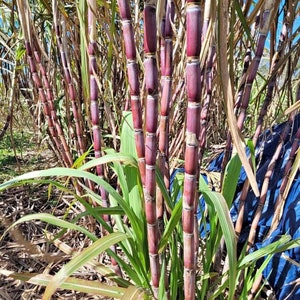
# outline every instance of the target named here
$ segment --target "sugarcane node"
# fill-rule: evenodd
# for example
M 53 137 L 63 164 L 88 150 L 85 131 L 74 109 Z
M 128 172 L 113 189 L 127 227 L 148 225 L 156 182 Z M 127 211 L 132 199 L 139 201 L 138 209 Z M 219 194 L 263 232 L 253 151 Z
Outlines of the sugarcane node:
M 189 0 L 185 1 L 187 2 L 187 8 L 196 7 L 201 7 L 199 6 L 200 4 L 200 0 L 199 1 L 195 0 L 197 1 L 193 0 Z
M 193 231 L 189 233 L 189 232 L 184 231 L 183 233 L 184 237 L 184 239 L 188 241 L 192 241 L 194 238 L 194 232 Z
M 191 132 L 186 132 L 186 142 L 187 146 L 196 147 L 197 147 L 199 142 L 198 141 L 197 135 L 195 133 Z
M 27 55 L 31 57 L 32 55 L 32 51 L 31 46 L 29 41 L 27 41 L 26 43 L 25 41 L 25 46 L 27 54 Z
M 164 75 L 164 80 L 170 82 L 172 81 L 172 75 Z
M 136 95 L 131 95 L 131 96 L 130 100 L 135 102 L 139 102 L 140 100 L 140 96 L 135 94 Z
M 194 201 L 192 201 L 191 205 L 188 204 L 186 200 L 187 200 L 187 197 L 183 197 L 183 201 L 184 200 L 182 204 L 182 209 L 186 211 L 190 211 L 194 212 Z
M 155 172 L 156 168 L 155 164 L 146 164 L 146 171 L 153 172 Z M 147 160 L 146 157 L 145 159 Z
M 189 276 L 190 277 L 194 276 L 195 272 L 194 268 L 195 268 L 194 264 L 194 260 L 189 256 L 188 256 L 184 258 L 184 271 L 185 275 L 184 276 L 186 281 L 189 282 L 190 280 Z M 189 246 L 192 247 L 192 246 L 193 245 Z
M 138 157 L 137 161 L 139 162 L 137 163 L 145 163 L 145 158 L 143 157 Z
M 156 9 L 157 1 L 158 0 L 145 0 L 145 10 L 147 6 L 148 7 L 151 7 L 155 9 Z

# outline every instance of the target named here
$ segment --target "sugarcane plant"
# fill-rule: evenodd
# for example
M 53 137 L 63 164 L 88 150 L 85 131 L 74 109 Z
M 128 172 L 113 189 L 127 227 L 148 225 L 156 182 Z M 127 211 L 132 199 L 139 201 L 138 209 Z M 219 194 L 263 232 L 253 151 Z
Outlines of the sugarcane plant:
M 15 24 L 22 31 L 23 53 L 15 67 L 12 87 L 25 86 L 22 90 L 23 97 L 30 98 L 29 108 L 35 122 L 47 130 L 47 142 L 61 162 L 62 167 L 28 173 L 1 184 L 0 191 L 17 185 L 43 183 L 73 196 L 63 220 L 47 213 L 26 216 L 16 221 L 4 232 L 25 221 L 39 220 L 59 227 L 59 234 L 46 236 L 58 248 L 72 258 L 54 275 L 20 273 L 9 273 L 11 277 L 47 286 L 43 299 L 49 299 L 59 287 L 72 289 L 114 298 L 193 299 L 250 297 L 261 288 L 263 269 L 275 253 L 297 246 L 300 242 L 285 235 L 265 249 L 249 252 L 256 240 L 255 233 L 270 190 L 269 182 L 297 116 L 300 90 L 295 88 L 295 79 L 300 48 L 299 43 L 295 43 L 299 28 L 293 31 L 293 24 L 298 7 L 287 1 L 254 1 L 148 0 L 143 1 L 115 0 L 110 1 L 80 0 L 76 2 L 46 1 L 35 3 L 17 0 L 15 5 L 6 3 L 18 20 Z M 257 184 L 256 175 L 258 158 L 253 151 L 261 142 L 262 130 L 271 125 L 271 120 L 287 120 L 262 184 Z M 269 235 L 276 229 L 280 221 L 282 207 L 299 167 L 299 132 L 298 128 L 285 169 Z M 238 249 L 239 237 L 244 227 L 246 198 L 252 192 L 258 201 L 246 247 Z M 81 253 L 73 250 L 61 238 L 67 230 L 77 230 L 86 236 L 90 243 Z M 76 278 L 72 275 L 86 264 L 107 280 L 112 281 L 108 285 Z M 221 143 L 222 154 L 217 159 L 220 164 L 218 172 L 206 172 L 203 168 L 211 159 L 215 143 Z M 230 209 L 235 198 L 242 166 L 246 176 L 240 191 L 237 220 L 231 220 Z M 100 263 L 96 257 L 105 251 L 109 259 L 107 265 Z M 81 210 L 75 217 L 70 216 L 75 202 Z M 78 220 L 93 221 L 94 226 L 80 226 Z M 284 20 L 280 35 L 275 33 L 282 15 Z M 37 118 L 34 107 L 42 104 L 43 110 Z M 262 267 L 256 267 L 256 262 L 268 254 Z M 53 35 L 44 33 L 41 28 L 53 28 Z M 7 72 L 3 71 L 5 84 L 9 83 Z M 9 114 L 2 134 L 13 116 Z M 262 65 L 266 56 L 270 58 L 268 64 Z M 272 41 L 268 45 L 268 36 L 271 32 Z M 255 116 L 249 121 L 248 114 Z M 245 141 L 244 136 L 254 139 Z M 6 58 L 0 54 L 1 62 Z M 44 13 L 48 19 L 44 23 Z

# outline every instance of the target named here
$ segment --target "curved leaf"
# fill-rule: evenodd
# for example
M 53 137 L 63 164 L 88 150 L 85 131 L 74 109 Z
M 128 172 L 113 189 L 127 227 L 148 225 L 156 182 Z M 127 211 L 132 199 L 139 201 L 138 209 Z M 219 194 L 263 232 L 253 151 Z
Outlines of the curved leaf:
M 63 266 L 60 270 L 51 280 L 47 285 L 43 298 L 43 300 L 50 300 L 56 289 L 60 287 L 63 282 L 72 274 L 81 267 L 90 261 L 96 256 L 103 252 L 113 245 L 126 239 L 127 239 L 127 235 L 123 233 L 113 233 L 99 239 L 90 246 L 85 249 L 77 256 L 73 258 L 70 262 Z

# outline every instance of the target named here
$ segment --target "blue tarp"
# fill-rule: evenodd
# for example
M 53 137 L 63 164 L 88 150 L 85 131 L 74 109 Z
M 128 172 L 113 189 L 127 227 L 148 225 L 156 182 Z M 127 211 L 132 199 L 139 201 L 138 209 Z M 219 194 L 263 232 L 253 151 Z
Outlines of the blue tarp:
M 299 169 L 284 205 L 283 213 L 279 224 L 276 230 L 267 239 L 265 238 L 270 228 L 274 212 L 274 206 L 278 196 L 284 172 L 285 166 L 288 160 L 294 138 L 297 131 L 300 126 L 300 115 L 298 115 L 293 123 L 290 133 L 284 141 L 284 146 L 276 163 L 273 175 L 271 176 L 267 195 L 261 218 L 258 225 L 256 238 L 252 251 L 267 245 L 279 239 L 284 234 L 289 234 L 294 239 L 300 238 L 300 174 Z M 296 279 L 300 279 L 300 246 L 299 247 L 274 255 L 263 272 L 263 276 L 268 279 L 268 281 L 276 293 L 276 299 L 300 299 L 300 281 L 297 285 Z M 286 123 L 277 125 L 261 134 L 259 141 L 255 150 L 257 165 L 257 181 L 260 189 L 264 180 L 266 171 L 276 149 L 280 139 L 280 135 L 285 127 Z M 247 239 L 251 225 L 259 200 L 250 189 L 246 199 L 244 221 L 241 235 L 238 243 L 242 246 Z M 242 167 L 239 179 L 236 193 L 233 204 L 230 211 L 233 222 L 237 219 L 240 195 L 246 176 L 245 172 Z M 221 172 L 223 153 L 210 163 L 207 171 Z M 183 169 L 178 169 L 171 175 L 171 184 L 177 172 L 183 172 Z M 201 198 L 199 202 L 201 208 L 205 204 Z M 297 264 L 292 263 L 294 260 Z M 297 142 L 300 146 L 300 141 Z

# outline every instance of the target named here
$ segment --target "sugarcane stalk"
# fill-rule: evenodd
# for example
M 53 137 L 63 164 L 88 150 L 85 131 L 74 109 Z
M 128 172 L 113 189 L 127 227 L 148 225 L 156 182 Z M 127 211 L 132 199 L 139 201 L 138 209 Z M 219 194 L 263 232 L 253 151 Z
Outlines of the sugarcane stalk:
M 267 196 L 270 179 L 272 177 L 276 164 L 277 161 L 281 152 L 285 141 L 290 131 L 294 118 L 294 114 L 292 114 L 286 124 L 283 130 L 280 135 L 280 139 L 279 143 L 276 148 L 275 152 L 272 157 L 268 166 L 264 179 L 261 190 L 261 194 L 257 208 L 252 222 L 248 239 L 247 248 L 247 252 L 253 244 L 256 236 L 256 230 L 262 213 L 263 209 Z
M 246 111 L 249 103 L 252 86 L 257 73 L 258 68 L 261 60 L 264 48 L 265 43 L 269 30 L 272 19 L 272 13 L 277 10 L 279 4 L 278 0 L 274 5 L 274 1 L 268 0 L 264 2 L 264 7 L 261 13 L 260 20 L 259 36 L 258 39 L 256 52 L 247 72 L 245 82 L 245 87 L 241 103 L 240 111 L 237 122 L 238 127 L 241 128 L 243 127 L 243 124 L 246 118 Z
M 158 295 L 158 291 L 160 275 L 160 267 L 158 251 L 159 236 L 158 223 L 156 213 L 156 181 L 155 177 L 156 167 L 156 155 L 157 151 L 156 144 L 156 135 L 158 119 L 158 73 L 156 60 L 157 44 L 156 8 L 157 1 L 150 1 L 152 0 L 144 2 L 144 56 L 145 78 L 145 83 L 147 95 L 146 104 L 146 130 L 145 153 L 146 170 L 144 196 L 145 194 L 145 209 L 147 224 L 148 247 L 150 260 L 151 282 L 155 299 Z
M 131 18 L 131 14 L 130 10 L 129 1 L 125 0 L 118 0 L 119 9 L 122 22 L 122 27 L 124 40 L 124 44 L 127 61 L 127 68 L 128 80 L 130 92 L 130 101 L 133 118 L 133 122 L 135 141 L 136 148 L 138 159 L 139 169 L 141 176 L 142 183 L 145 184 L 145 141 L 143 131 L 143 120 L 141 103 L 140 98 L 139 76 L 138 71 L 138 67 L 136 59 L 136 48 L 134 38 L 134 31 Z
M 194 217 L 198 200 L 196 195 L 198 172 L 198 141 L 200 126 L 200 110 L 201 88 L 201 74 L 199 57 L 201 48 L 201 12 L 200 1 L 187 1 L 186 18 L 186 54 L 187 58 L 186 73 L 186 80 L 188 103 L 186 115 L 186 138 L 185 161 L 185 169 L 183 195 L 183 203 L 182 218 L 184 246 L 183 252 L 184 266 L 184 289 L 185 299 L 195 299 L 195 269 L 196 265 L 195 254 L 195 246 Z
M 50 110 L 50 115 L 53 121 L 53 123 L 56 129 L 60 142 L 62 146 L 62 151 L 64 152 L 65 156 L 67 159 L 67 165 L 68 167 L 72 166 L 73 162 L 72 156 L 68 145 L 63 132 L 62 127 L 57 117 L 56 111 L 54 103 L 54 98 L 51 86 L 49 81 L 45 70 L 41 62 L 40 56 L 37 50 L 34 50 L 34 57 L 36 62 L 39 66 L 39 69 L 42 76 L 42 85 L 45 86 L 46 90 L 45 97 L 46 95 L 46 101 L 48 102 L 48 106 Z
M 257 123 L 256 128 L 253 139 L 253 143 L 256 144 L 260 134 L 262 130 L 263 122 L 264 117 L 266 116 L 268 107 L 271 102 L 273 93 L 276 83 L 278 70 L 277 70 L 280 60 L 283 56 L 286 44 L 288 27 L 287 18 L 286 18 L 282 28 L 276 53 L 275 54 L 272 59 L 271 70 L 271 78 L 268 85 L 267 92 L 263 105 L 260 111 L 259 116 Z
M 20 21 L 24 37 L 25 45 L 26 52 L 29 64 L 29 67 L 35 87 L 38 89 L 39 97 L 43 104 L 43 108 L 45 117 L 46 118 L 50 134 L 50 137 L 53 142 L 54 146 L 58 151 L 59 155 L 61 155 L 63 162 L 66 166 L 72 166 L 72 158 L 70 152 L 66 143 L 60 126 L 57 120 L 56 113 L 54 109 L 53 98 L 49 82 L 47 78 L 46 73 L 41 63 L 39 55 L 33 48 L 34 35 L 30 35 L 30 20 L 28 4 L 22 1 L 18 0 L 17 3 L 19 14 Z M 39 65 L 43 80 L 40 77 L 38 73 L 37 64 Z M 45 94 L 43 83 L 45 84 L 47 92 Z
M 158 9 L 162 10 L 157 14 L 160 15 L 158 22 L 158 25 L 160 30 L 159 34 L 160 56 L 160 68 L 161 74 L 160 78 L 161 82 L 161 108 L 162 110 L 165 95 L 163 94 L 165 78 L 166 55 L 165 38 L 166 38 L 165 34 L 166 14 L 166 7 L 167 1 L 163 0 L 158 8 Z M 164 167 L 165 169 L 165 159 L 163 156 L 163 152 L 161 152 L 162 141 L 164 137 L 164 133 L 161 137 L 161 127 L 166 125 L 166 120 L 160 111 L 160 117 L 158 129 L 157 134 L 159 142 L 158 161 L 158 167 L 162 174 L 164 178 L 165 184 L 166 184 L 165 172 Z M 158 222 L 159 229 L 160 233 L 164 231 L 164 224 L 163 217 L 165 208 L 164 207 L 164 202 L 162 194 L 159 188 L 157 186 L 156 197 L 156 211 Z
M 248 45 L 244 59 L 242 75 L 241 77 L 242 79 L 239 87 L 237 96 L 235 102 L 234 112 L 236 116 L 238 116 L 241 105 L 245 87 L 245 79 L 248 73 L 249 66 L 252 59 L 251 51 L 252 51 L 251 41 L 248 41 Z M 228 132 L 226 142 L 224 153 L 224 155 L 221 166 L 221 179 L 220 181 L 222 186 L 224 175 L 225 169 L 231 156 L 232 144 L 232 137 L 230 132 Z M 251 36 L 254 37 L 256 28 L 258 25 L 259 21 L 259 17 L 257 16 L 254 24 L 252 24 L 251 31 Z M 238 122 L 237 126 L 238 126 L 241 131 L 244 123 L 241 123 L 242 128 Z
M 298 128 L 293 141 L 290 152 L 289 157 L 286 164 L 282 181 L 279 191 L 279 194 L 276 200 L 274 207 L 274 213 L 272 223 L 269 231 L 268 236 L 270 236 L 272 232 L 276 229 L 279 223 L 281 216 L 283 206 L 285 202 L 286 197 L 288 193 L 287 189 L 288 185 L 288 182 L 291 180 L 289 175 L 291 172 L 293 163 L 295 159 L 297 151 L 299 151 L 300 132 L 300 128 Z
M 53 19 L 55 30 L 57 43 L 59 50 L 65 81 L 69 95 L 71 101 L 74 120 L 75 124 L 76 140 L 76 147 L 81 156 L 86 150 L 85 142 L 83 136 L 83 123 L 82 116 L 79 111 L 77 103 L 76 95 L 76 91 L 73 82 L 72 73 L 70 70 L 70 64 L 68 55 L 67 55 L 65 42 L 61 34 L 62 30 L 61 26 L 59 24 L 59 12 L 56 0 L 53 0 L 52 3 Z
M 277 67 L 284 50 L 284 46 L 286 38 L 286 32 L 287 34 L 286 28 L 287 24 L 284 23 L 280 37 L 277 51 L 273 58 L 271 68 L 271 74 L 272 76 L 267 88 L 267 93 L 262 106 L 257 123 L 256 129 L 253 138 L 253 143 L 254 147 L 257 145 L 258 139 L 262 129 L 263 120 L 267 112 L 267 109 L 270 103 L 272 98 L 273 92 L 277 78 Z M 245 208 L 245 202 L 248 192 L 250 186 L 248 179 L 246 179 L 243 186 L 240 198 L 239 211 L 235 227 L 235 232 L 239 235 L 242 229 L 243 220 L 244 216 Z
M 170 174 L 169 167 L 169 154 L 168 150 L 169 142 L 169 116 L 171 95 L 172 81 L 172 71 L 173 47 L 172 42 L 173 32 L 171 24 L 174 22 L 174 16 L 175 12 L 174 1 L 168 0 L 166 4 L 166 16 L 164 24 L 163 33 L 163 37 L 162 37 L 164 46 L 163 57 L 161 58 L 162 64 L 162 88 L 161 109 L 160 113 L 159 136 L 159 167 L 164 177 L 165 185 L 168 191 L 170 185 L 169 178 Z M 159 190 L 157 193 L 157 216 L 158 220 L 163 220 L 164 210 L 163 197 Z
M 98 91 L 97 78 L 96 80 L 97 72 L 96 51 L 97 47 L 96 40 L 96 16 L 97 4 L 96 0 L 88 0 L 88 23 L 89 43 L 88 47 L 89 65 L 89 73 L 90 95 L 90 110 L 92 126 L 93 137 L 94 147 L 94 154 L 95 158 L 101 157 L 101 135 L 99 114 Z M 103 187 L 99 187 L 99 190 L 102 201 L 102 207 L 109 207 L 109 202 L 107 193 Z M 96 170 L 97 174 L 100 178 L 104 178 L 104 168 L 103 164 L 96 165 Z M 115 259 L 111 257 L 111 262 L 113 266 L 115 271 L 118 275 L 122 276 L 121 271 Z M 103 218 L 107 224 L 111 227 L 111 220 L 110 215 L 103 215 Z M 116 252 L 115 245 L 111 247 L 112 252 Z M 103 230 L 103 235 L 107 233 Z

